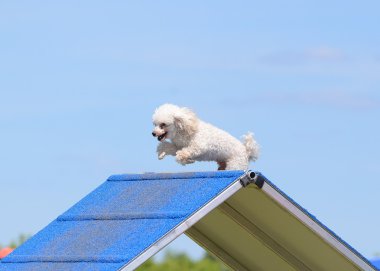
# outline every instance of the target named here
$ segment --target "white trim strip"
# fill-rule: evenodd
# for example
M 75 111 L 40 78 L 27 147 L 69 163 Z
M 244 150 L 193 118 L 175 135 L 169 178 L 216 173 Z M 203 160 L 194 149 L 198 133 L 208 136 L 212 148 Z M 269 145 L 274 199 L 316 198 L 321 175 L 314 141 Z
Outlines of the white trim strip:
M 274 188 L 269 184 L 265 181 L 263 188 L 262 186 L 262 191 L 266 193 L 270 197 L 298 219 L 300 221 L 319 236 L 330 245 L 351 261 L 357 266 L 366 271 L 377 271 L 352 251 L 348 247 L 338 240 L 304 212 L 291 202 Z
M 230 205 L 226 202 L 218 208 L 222 211 L 231 219 L 243 229 L 246 231 L 256 239 L 261 242 L 269 249 L 276 254 L 290 265 L 296 270 L 309 271 L 312 270 L 308 267 L 300 260 L 293 255 L 282 246 L 273 239 L 258 227 L 240 213 Z
M 206 247 L 208 251 L 212 252 L 215 256 L 219 258 L 222 262 L 230 267 L 234 270 L 245 271 L 249 271 L 249 269 L 245 267 L 230 255 L 230 254 L 208 238 L 200 231 L 195 227 L 197 226 L 192 227 L 186 231 L 186 235 L 190 237 L 190 238 L 201 246 Z
M 233 183 L 217 196 L 202 207 L 187 219 L 165 235 L 160 239 L 120 269 L 118 271 L 130 271 L 135 269 L 175 239 L 184 232 L 191 227 L 207 214 L 218 206 L 243 187 L 240 182 L 240 178 L 246 174 L 245 172 L 242 176 L 237 177 L 235 182 Z

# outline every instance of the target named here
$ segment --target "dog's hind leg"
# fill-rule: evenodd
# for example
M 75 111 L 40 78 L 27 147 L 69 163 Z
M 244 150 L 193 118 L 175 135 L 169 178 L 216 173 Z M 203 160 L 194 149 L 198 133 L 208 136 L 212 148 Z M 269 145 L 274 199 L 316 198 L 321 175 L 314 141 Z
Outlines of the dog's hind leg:
M 218 170 L 225 170 L 227 165 L 225 161 L 217 161 L 218 167 L 219 165 Z

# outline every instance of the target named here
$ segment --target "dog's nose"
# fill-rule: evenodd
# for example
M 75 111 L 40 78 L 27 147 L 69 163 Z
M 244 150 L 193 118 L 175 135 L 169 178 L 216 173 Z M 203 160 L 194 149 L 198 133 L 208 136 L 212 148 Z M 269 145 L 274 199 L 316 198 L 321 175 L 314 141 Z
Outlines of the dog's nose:
M 152 132 L 152 134 L 155 138 L 156 137 L 156 133 L 154 132 Z

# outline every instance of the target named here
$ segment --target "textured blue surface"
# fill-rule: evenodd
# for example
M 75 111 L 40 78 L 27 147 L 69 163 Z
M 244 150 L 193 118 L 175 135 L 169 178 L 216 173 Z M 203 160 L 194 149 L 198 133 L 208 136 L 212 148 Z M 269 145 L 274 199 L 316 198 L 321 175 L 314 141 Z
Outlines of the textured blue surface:
M 244 171 L 220 171 L 216 172 L 190 173 L 180 173 L 176 174 L 168 173 L 154 174 L 156 173 L 111 176 L 108 180 L 13 252 L 0 262 L 0 271 L 68 270 L 93 271 L 116 271 L 133 259 L 209 201 L 220 193 L 242 175 Z
M 373 264 L 379 271 L 380 269 L 380 259 L 376 259 L 370 262 Z

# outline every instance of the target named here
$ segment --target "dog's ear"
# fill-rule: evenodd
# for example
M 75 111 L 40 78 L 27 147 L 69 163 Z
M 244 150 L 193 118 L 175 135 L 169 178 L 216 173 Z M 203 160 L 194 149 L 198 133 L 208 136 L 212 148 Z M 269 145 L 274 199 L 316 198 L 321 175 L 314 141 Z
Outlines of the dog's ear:
M 195 113 L 189 109 L 185 107 L 184 108 L 180 108 L 180 109 L 174 116 L 174 123 L 178 130 L 185 133 L 189 135 L 191 135 L 197 131 L 198 127 L 198 119 Z

